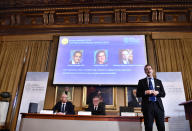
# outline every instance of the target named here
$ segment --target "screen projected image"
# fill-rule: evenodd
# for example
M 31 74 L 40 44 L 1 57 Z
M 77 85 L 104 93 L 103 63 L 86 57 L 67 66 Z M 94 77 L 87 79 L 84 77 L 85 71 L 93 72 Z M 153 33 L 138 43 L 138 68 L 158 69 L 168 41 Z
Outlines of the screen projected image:
M 94 56 L 95 60 L 95 64 L 104 65 L 102 64 L 107 64 L 107 58 L 108 54 L 107 56 L 107 50 L 96 50 L 94 55 L 95 57 Z
M 118 54 L 120 54 L 120 58 L 119 61 L 120 59 L 120 64 L 132 64 L 133 62 L 133 52 L 132 54 L 133 50 L 129 49 L 124 49 L 119 51 L 121 52 Z
M 138 80 L 145 77 L 144 71 L 144 67 L 147 63 L 146 55 L 145 40 L 145 35 L 103 35 L 101 36 L 60 36 L 57 55 L 57 58 L 53 84 L 66 84 L 105 85 L 134 85 L 138 84 Z
M 71 52 L 70 63 L 71 64 L 82 64 L 82 60 L 83 52 L 82 50 L 71 50 L 70 54 Z

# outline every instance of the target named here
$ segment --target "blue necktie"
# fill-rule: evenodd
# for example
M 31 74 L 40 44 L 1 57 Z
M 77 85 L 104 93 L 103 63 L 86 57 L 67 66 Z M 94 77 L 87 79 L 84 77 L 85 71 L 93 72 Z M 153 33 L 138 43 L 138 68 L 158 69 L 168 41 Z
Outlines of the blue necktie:
M 149 88 L 150 90 L 154 90 L 151 79 L 152 78 L 148 78 L 149 82 Z M 149 99 L 149 101 L 154 101 L 152 102 L 156 101 L 156 97 L 154 96 L 150 96 Z

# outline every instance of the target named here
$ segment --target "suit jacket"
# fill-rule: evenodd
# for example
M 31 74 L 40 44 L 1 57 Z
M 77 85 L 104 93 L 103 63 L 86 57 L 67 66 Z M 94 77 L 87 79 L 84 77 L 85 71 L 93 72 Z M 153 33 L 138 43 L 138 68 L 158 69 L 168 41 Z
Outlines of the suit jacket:
M 75 114 L 74 109 L 74 107 L 71 102 L 66 102 L 65 110 L 66 114 Z M 53 108 L 53 112 L 61 112 L 61 109 L 62 103 L 60 100 Z
M 137 90 L 137 97 L 142 97 L 142 111 L 147 110 L 145 109 L 149 108 L 148 103 L 149 105 L 149 97 L 153 95 L 146 95 L 145 92 L 147 90 L 149 90 L 148 81 L 147 83 L 147 78 L 145 78 L 140 80 L 139 79 Z M 156 100 L 160 108 L 160 109 L 164 111 L 163 103 L 162 102 L 161 97 L 165 97 L 166 94 L 165 93 L 164 88 L 162 84 L 161 80 L 154 78 L 155 87 L 154 87 L 156 91 L 159 91 L 159 93 L 156 97 Z
M 88 108 L 85 110 L 93 112 L 92 113 L 92 115 L 105 115 L 105 105 L 102 101 L 100 104 L 99 102 L 98 109 L 96 110 L 94 110 L 94 105 L 92 104 L 90 104 Z

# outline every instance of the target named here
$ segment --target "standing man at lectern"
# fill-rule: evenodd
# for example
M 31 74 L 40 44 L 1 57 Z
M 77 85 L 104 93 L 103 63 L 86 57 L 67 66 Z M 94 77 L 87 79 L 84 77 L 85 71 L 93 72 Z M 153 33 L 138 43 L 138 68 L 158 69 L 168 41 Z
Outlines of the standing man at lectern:
M 53 108 L 53 110 L 54 114 L 56 112 L 58 114 L 75 114 L 74 109 L 74 105 L 73 107 L 72 103 L 67 100 L 67 96 L 64 92 L 61 96 L 61 101 L 58 102 Z
M 153 123 L 155 119 L 158 131 L 165 131 L 164 118 L 164 109 L 161 97 L 165 97 L 165 93 L 164 88 L 161 81 L 153 77 L 153 70 L 151 65 L 146 65 L 144 68 L 145 73 L 147 76 L 146 78 L 139 80 L 138 84 L 137 93 L 137 97 L 142 97 L 142 110 L 144 117 L 144 119 L 145 131 L 152 131 L 153 129 Z

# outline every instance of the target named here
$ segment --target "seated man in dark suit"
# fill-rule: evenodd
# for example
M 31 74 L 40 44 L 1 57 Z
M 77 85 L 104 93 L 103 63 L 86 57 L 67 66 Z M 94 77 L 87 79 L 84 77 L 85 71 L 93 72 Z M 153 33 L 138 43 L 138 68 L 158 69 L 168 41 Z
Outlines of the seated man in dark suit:
M 102 102 L 100 102 L 100 98 L 97 96 L 96 95 L 93 99 L 93 103 L 88 105 L 90 106 L 85 110 L 90 111 L 92 112 L 92 115 L 105 115 L 105 104 Z
M 64 94 L 62 94 L 61 99 L 62 100 L 58 102 L 53 108 L 53 112 L 55 113 L 56 112 L 58 114 L 75 114 L 74 109 L 74 107 L 71 102 L 67 101 L 67 96 L 64 92 Z

